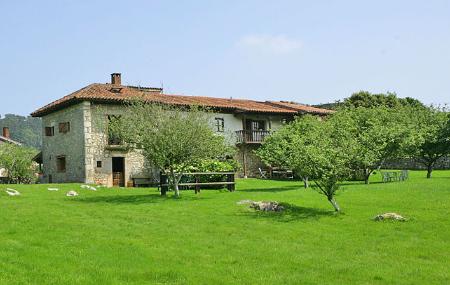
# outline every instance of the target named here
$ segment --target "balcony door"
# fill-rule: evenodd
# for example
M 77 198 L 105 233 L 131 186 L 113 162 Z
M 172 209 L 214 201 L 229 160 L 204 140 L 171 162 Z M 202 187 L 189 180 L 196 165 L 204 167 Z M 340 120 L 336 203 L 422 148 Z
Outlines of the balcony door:
M 246 122 L 246 131 L 245 133 L 247 142 L 262 142 L 263 138 L 265 134 L 266 126 L 266 122 L 263 120 L 255 120 L 247 119 Z
M 246 130 L 251 131 L 265 131 L 266 129 L 266 122 L 263 120 L 255 120 L 247 119 L 246 122 Z

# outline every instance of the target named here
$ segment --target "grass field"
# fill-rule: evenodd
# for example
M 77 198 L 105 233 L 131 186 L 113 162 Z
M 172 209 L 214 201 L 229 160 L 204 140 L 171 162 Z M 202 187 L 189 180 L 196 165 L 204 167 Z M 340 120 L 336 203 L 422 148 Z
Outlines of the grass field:
M 7 185 L 0 185 L 0 284 L 450 284 L 450 171 L 436 171 L 432 180 L 425 180 L 425 172 L 412 172 L 409 181 L 383 184 L 375 176 L 371 185 L 347 183 L 337 198 L 344 213 L 335 215 L 331 206 L 324 197 L 311 190 L 305 190 L 300 182 L 247 179 L 238 181 L 236 193 L 206 189 L 197 196 L 190 191 L 182 192 L 182 199 L 160 198 L 155 189 L 100 189 L 96 192 L 83 189 L 77 184 L 58 185 L 60 192 L 47 191 L 48 185 L 13 185 L 23 195 L 10 198 L 3 190 Z M 285 213 L 257 213 L 235 202 L 243 199 L 262 200 L 276 200 L 290 205 Z M 409 218 L 409 222 L 375 222 L 371 219 L 377 214 L 393 210 Z M 68 190 L 77 190 L 81 196 L 73 198 L 64 196 Z

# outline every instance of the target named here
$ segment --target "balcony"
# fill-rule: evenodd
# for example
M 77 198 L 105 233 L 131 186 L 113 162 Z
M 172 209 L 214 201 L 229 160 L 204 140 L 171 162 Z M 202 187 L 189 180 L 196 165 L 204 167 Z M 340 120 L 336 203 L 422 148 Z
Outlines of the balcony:
M 238 130 L 240 131 L 236 131 L 237 143 L 238 144 L 261 144 L 267 136 L 268 136 L 272 133 L 270 131 L 256 130 Z
M 124 151 L 128 150 L 128 146 L 127 145 L 123 143 L 123 140 L 117 137 L 110 135 L 108 137 L 107 144 L 105 147 L 105 149 L 113 151 Z

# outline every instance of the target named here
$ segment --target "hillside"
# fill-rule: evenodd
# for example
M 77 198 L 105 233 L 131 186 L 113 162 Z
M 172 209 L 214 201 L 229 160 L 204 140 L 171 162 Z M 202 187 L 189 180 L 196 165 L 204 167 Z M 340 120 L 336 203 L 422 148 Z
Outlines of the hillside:
M 18 115 L 12 114 L 6 114 L 4 118 L 0 117 L 0 130 L 4 127 L 9 127 L 11 136 L 11 138 L 27 146 L 35 148 L 40 149 L 42 144 L 41 119 L 39 118 L 35 118 L 30 116 L 26 117 Z

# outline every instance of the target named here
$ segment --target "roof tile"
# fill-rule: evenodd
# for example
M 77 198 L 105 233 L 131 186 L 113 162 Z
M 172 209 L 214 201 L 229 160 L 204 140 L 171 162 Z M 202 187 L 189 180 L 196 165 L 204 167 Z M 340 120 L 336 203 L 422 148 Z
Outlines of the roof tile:
M 294 103 L 270 101 L 264 102 L 244 99 L 220 98 L 166 94 L 161 93 L 162 89 L 156 88 L 146 88 L 108 84 L 99 84 L 95 83 L 87 86 L 81 89 L 61 98 L 35 111 L 31 115 L 35 117 L 40 117 L 75 103 L 83 101 L 93 101 L 109 103 L 124 103 L 129 100 L 138 98 L 142 98 L 150 102 L 156 102 L 165 104 L 189 106 L 194 105 L 205 107 L 217 108 L 229 110 L 233 112 L 257 112 L 266 113 L 295 114 L 299 112 L 307 112 L 319 114 L 329 114 L 329 110 L 322 109 Z

